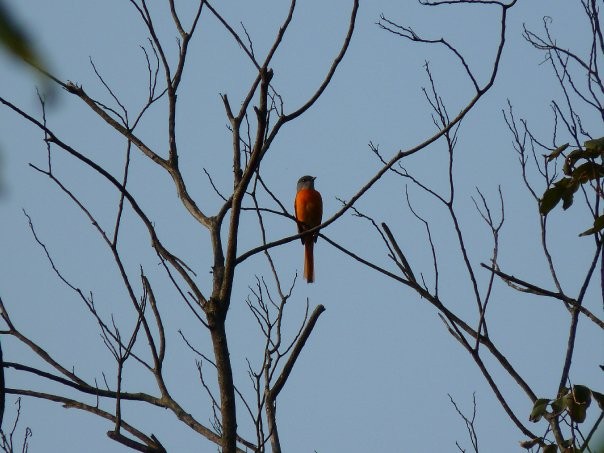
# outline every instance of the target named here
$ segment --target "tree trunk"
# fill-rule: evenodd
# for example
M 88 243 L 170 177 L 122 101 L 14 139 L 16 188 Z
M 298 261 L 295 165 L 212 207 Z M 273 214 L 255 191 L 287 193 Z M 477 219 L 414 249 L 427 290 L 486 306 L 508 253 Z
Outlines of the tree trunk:
M 224 316 L 212 316 L 209 318 L 211 335 L 216 363 L 220 396 L 221 426 L 222 424 L 222 453 L 235 453 L 236 449 L 237 429 L 235 395 L 232 371 L 225 327 L 225 321 Z

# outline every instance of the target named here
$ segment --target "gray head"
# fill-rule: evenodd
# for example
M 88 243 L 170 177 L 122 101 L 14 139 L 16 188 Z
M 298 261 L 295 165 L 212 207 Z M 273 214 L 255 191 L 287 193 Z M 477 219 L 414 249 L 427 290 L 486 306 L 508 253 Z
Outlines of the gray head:
M 297 183 L 297 191 L 299 191 L 303 189 L 314 189 L 314 181 L 316 177 L 308 175 L 305 175 L 300 178 Z

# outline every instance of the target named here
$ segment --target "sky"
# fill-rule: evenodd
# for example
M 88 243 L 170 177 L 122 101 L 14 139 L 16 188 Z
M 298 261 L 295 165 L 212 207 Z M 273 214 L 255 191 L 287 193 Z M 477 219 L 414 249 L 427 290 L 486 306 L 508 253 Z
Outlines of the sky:
M 310 286 L 298 278 L 287 308 L 285 331 L 291 339 L 302 320 L 306 303 L 326 306 L 280 398 L 278 406 L 281 439 L 286 452 L 457 451 L 456 443 L 472 451 L 466 428 L 449 399 L 450 394 L 463 412 L 471 415 L 473 394 L 477 403 L 476 429 L 481 453 L 518 451 L 522 436 L 503 411 L 476 365 L 447 331 L 435 309 L 409 289 L 365 267 L 319 239 L 315 249 L 317 282 Z M 482 86 L 488 78 L 497 45 L 498 8 L 486 5 L 426 7 L 413 2 L 362 1 L 351 45 L 329 88 L 306 114 L 283 128 L 262 165 L 263 177 L 287 208 L 292 206 L 297 178 L 313 174 L 324 201 L 324 218 L 330 217 L 382 167 L 368 145 L 375 143 L 386 158 L 420 143 L 436 132 L 422 88 L 429 87 L 426 62 L 449 113 L 454 117 L 474 93 L 458 62 L 441 46 L 412 43 L 378 28 L 380 14 L 431 39 L 445 37 L 462 53 Z M 5 107 L 0 108 L 0 148 L 2 191 L 0 197 L 0 294 L 15 324 L 66 366 L 90 380 L 115 382 L 113 360 L 85 306 L 55 274 L 28 226 L 26 212 L 64 277 L 93 298 L 100 312 L 127 332 L 135 319 L 111 256 L 89 221 L 55 185 L 29 165 L 44 166 L 48 158 L 41 133 Z M 461 124 L 455 158 L 456 209 L 482 292 L 490 276 L 479 265 L 488 262 L 493 247 L 489 231 L 472 204 L 479 188 L 497 216 L 499 186 L 505 203 L 505 220 L 500 237 L 501 270 L 554 289 L 540 245 L 538 212 L 522 181 L 518 158 L 502 115 L 509 99 L 518 118 L 525 118 L 537 135 L 550 145 L 553 123 L 549 101 L 562 95 L 548 63 L 522 37 L 523 25 L 541 32 L 545 15 L 551 18 L 552 31 L 563 46 L 586 51 L 589 42 L 580 2 L 519 2 L 510 10 L 506 44 L 495 85 Z M 44 56 L 52 73 L 64 81 L 72 81 L 108 105 L 116 105 L 95 75 L 91 61 L 123 104 L 134 114 L 147 97 L 147 72 L 142 46 L 149 50 L 145 28 L 129 1 L 7 1 Z M 191 45 L 179 97 L 177 128 L 183 173 L 190 191 L 210 213 L 222 204 L 203 172 L 207 170 L 218 189 L 227 192 L 231 183 L 231 139 L 220 94 L 225 93 L 237 107 L 254 77 L 254 69 L 222 25 L 205 11 Z M 540 397 L 551 397 L 556 392 L 568 331 L 568 313 L 555 301 L 523 295 L 496 281 L 488 316 L 491 337 Z M 211 416 L 207 395 L 200 383 L 194 354 L 183 341 L 178 330 L 199 350 L 211 354 L 210 338 L 176 295 L 134 213 L 126 211 L 121 243 L 127 270 L 135 282 L 142 266 L 154 285 L 168 334 L 167 373 L 173 396 L 206 425 Z M 301 1 L 273 63 L 274 83 L 288 112 L 303 104 L 323 79 L 346 34 L 352 1 Z M 209 237 L 183 208 L 168 177 L 134 149 L 129 185 L 163 240 L 197 272 L 197 282 L 205 292 L 211 291 Z M 18 434 L 31 427 L 30 452 L 118 452 L 126 449 L 105 436 L 113 425 L 92 415 L 45 401 L 24 399 Z M 404 195 L 408 181 L 389 173 L 355 204 L 361 212 L 390 227 L 417 274 L 434 284 L 430 247 L 424 227 L 411 213 Z M 126 144 L 79 100 L 59 89 L 53 89 L 47 108 L 47 123 L 66 142 L 119 176 Z M 245 395 L 253 396 L 246 360 L 258 367 L 264 340 L 246 303 L 259 277 L 275 288 L 265 257 L 257 254 L 239 266 L 227 326 L 236 384 Z M 471 287 L 444 208 L 416 187 L 408 185 L 410 203 L 429 222 L 439 260 L 440 295 L 446 305 L 472 323 L 477 322 Z M 550 248 L 565 290 L 575 295 L 592 255 L 593 242 L 577 235 L 591 223 L 584 207 L 551 214 Z M 240 34 L 244 25 L 258 55 L 265 55 L 287 11 L 286 1 L 231 1 L 214 4 Z M 100 177 L 56 149 L 52 159 L 54 172 L 91 208 L 103 228 L 112 229 L 118 196 Z M 215 451 L 215 447 L 162 410 L 135 404 L 124 408 L 124 419 L 157 436 L 171 452 Z M 365 259 L 396 272 L 380 237 L 366 220 L 347 213 L 323 233 Z M 35 117 L 42 115 L 35 88 L 46 89 L 42 79 L 0 52 L 1 95 Z M 571 376 L 574 381 L 601 390 L 602 332 L 581 318 Z M 447 181 L 447 151 L 441 141 L 404 160 L 403 166 L 425 184 L 444 194 Z M 509 403 L 530 429 L 542 434 L 545 426 L 528 423 L 531 403 L 492 360 L 486 360 Z M 302 249 L 296 240 L 271 251 L 286 289 L 302 271 Z M 153 149 L 167 149 L 165 103 L 150 109 L 137 131 Z M 152 5 L 157 31 L 174 61 L 177 33 L 165 6 Z M 9 337 L 3 340 L 4 359 L 46 368 L 32 353 Z M 240 253 L 260 244 L 256 217 L 250 212 L 242 219 Z M 74 395 L 9 369 L 6 385 Z M 150 377 L 134 365 L 126 368 L 126 389 L 157 393 Z M 280 217 L 267 217 L 267 231 L 270 241 L 294 234 L 296 225 Z M 584 124 L 596 138 L 602 121 L 585 108 Z M 239 406 L 240 434 L 253 439 L 253 425 Z M 601 318 L 602 304 L 592 288 L 585 304 Z M 186 22 L 196 2 L 180 1 L 177 6 Z M 9 395 L 5 423 L 14 420 L 14 397 Z M 544 189 L 533 168 L 531 182 Z M 561 132 L 556 144 L 568 141 Z

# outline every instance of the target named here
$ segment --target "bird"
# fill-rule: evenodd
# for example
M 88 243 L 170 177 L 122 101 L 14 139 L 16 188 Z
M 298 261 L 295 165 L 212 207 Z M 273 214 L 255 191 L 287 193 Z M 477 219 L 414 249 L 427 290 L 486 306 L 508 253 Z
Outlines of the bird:
M 321 224 L 323 208 L 322 198 L 320 193 L 315 189 L 314 184 L 316 177 L 308 175 L 304 175 L 297 181 L 297 190 L 294 202 L 294 211 L 299 233 L 309 230 Z M 301 241 L 304 246 L 304 277 L 309 284 L 315 281 L 313 248 L 319 233 L 315 232 L 301 236 Z

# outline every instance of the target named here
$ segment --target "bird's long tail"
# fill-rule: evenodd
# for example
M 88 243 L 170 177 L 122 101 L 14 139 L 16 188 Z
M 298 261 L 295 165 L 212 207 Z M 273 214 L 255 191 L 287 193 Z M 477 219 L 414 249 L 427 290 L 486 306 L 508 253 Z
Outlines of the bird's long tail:
M 314 283 L 314 258 L 313 254 L 314 250 L 314 242 L 312 238 L 307 238 L 304 245 L 305 246 L 304 261 L 304 276 L 308 283 Z

